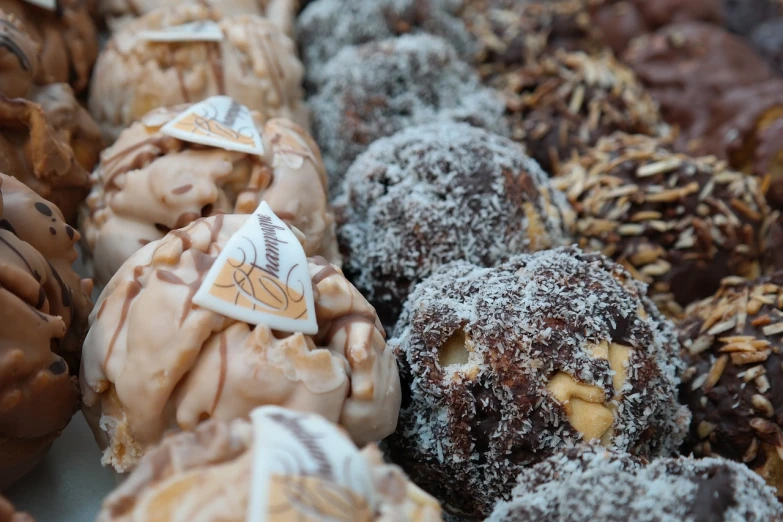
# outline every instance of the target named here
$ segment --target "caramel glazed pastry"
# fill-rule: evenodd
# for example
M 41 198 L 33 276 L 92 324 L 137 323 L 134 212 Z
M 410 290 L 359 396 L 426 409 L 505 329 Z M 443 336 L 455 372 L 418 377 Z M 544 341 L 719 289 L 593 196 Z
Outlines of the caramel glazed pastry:
M 679 399 L 693 411 L 693 420 L 685 448 L 699 456 L 721 456 L 745 463 L 777 490 L 778 498 L 783 498 L 783 374 L 780 337 L 783 332 L 783 271 L 751 281 L 736 277 L 727 278 L 715 296 L 690 306 L 688 316 L 681 322 L 680 335 L 688 366 L 683 375 Z
M 249 108 L 261 112 L 263 120 L 275 117 L 285 117 L 308 129 L 308 112 L 302 100 L 303 92 L 301 85 L 304 72 L 296 53 L 295 42 L 270 21 L 254 15 L 242 15 L 223 19 L 218 12 L 202 5 L 183 4 L 156 10 L 128 24 L 113 36 L 101 54 L 96 65 L 89 101 L 90 111 L 101 127 L 108 142 L 114 141 L 121 131 L 153 109 L 200 101 L 214 95 L 227 95 Z M 218 42 L 149 42 L 143 39 L 142 31 L 159 29 L 206 20 L 216 21 L 223 33 L 223 40 Z
M 287 34 L 291 35 L 300 0 L 134 0 L 101 0 L 98 7 L 101 16 L 105 18 L 108 26 L 113 31 L 117 31 L 129 22 L 158 8 L 175 6 L 185 3 L 198 4 L 209 8 L 220 14 L 220 18 L 248 14 L 262 16 L 269 20 Z
M 193 304 L 192 299 L 227 241 L 249 218 L 244 215 L 219 215 L 199 220 L 144 247 L 127 261 L 105 288 L 90 319 L 91 329 L 84 344 L 81 382 L 84 414 L 104 452 L 102 462 L 120 472 L 131 470 L 150 446 L 159 442 L 165 431 L 173 427 L 189 430 L 208 418 L 227 420 L 246 416 L 256 406 L 271 404 L 302 411 L 316 412 L 346 428 L 353 440 L 360 444 L 382 439 L 395 429 L 401 399 L 396 363 L 374 309 L 335 267 L 320 257 L 308 258 L 319 331 L 317 335 L 290 334 L 239 322 Z
M 21 25 L 33 40 L 37 48 L 36 57 L 37 66 L 34 76 L 34 82 L 39 85 L 54 83 L 70 83 L 76 93 L 83 93 L 87 88 L 93 66 L 98 55 L 98 46 L 97 31 L 83 0 L 56 0 L 57 10 L 51 11 L 22 0 L 0 0 L 0 11 L 15 18 L 15 25 Z M 2 39 L 2 46 L 8 49 L 9 41 L 7 37 Z M 0 34 L 9 28 L 4 27 Z
M 91 281 L 81 280 L 71 267 L 77 256 L 74 246 L 79 239 L 78 233 L 65 222 L 59 210 L 12 177 L 0 173 L 0 490 L 4 489 L 35 466 L 68 423 L 78 407 L 78 388 L 69 372 L 76 373 L 91 306 L 89 296 L 92 289 Z
M 280 218 L 298 228 L 306 237 L 305 251 L 308 256 L 320 255 L 339 265 L 333 214 L 327 202 L 327 178 L 318 147 L 305 131 L 289 120 L 278 118 L 263 123 L 260 113 L 252 113 L 262 136 L 265 155 L 261 156 L 199 145 L 162 134 L 160 128 L 188 107 L 180 106 L 153 111 L 124 131 L 115 144 L 103 153 L 103 160 L 93 175 L 93 190 L 88 198 L 82 228 L 94 260 L 96 280 L 104 284 L 133 253 L 148 243 L 163 238 L 168 231 L 181 228 L 198 218 L 221 213 L 251 214 L 261 201 L 266 201 Z
M 253 455 L 257 451 L 274 452 L 272 447 L 255 447 L 252 424 L 244 420 L 236 419 L 230 422 L 208 421 L 198 426 L 193 433 L 180 433 L 166 437 L 161 444 L 142 459 L 138 467 L 123 484 L 107 497 L 96 522 L 126 522 L 157 519 L 172 521 L 207 522 L 245 522 L 247 515 L 253 471 Z M 382 455 L 373 444 L 360 451 L 360 457 L 370 466 L 372 487 L 376 496 L 375 513 L 362 513 L 363 517 L 338 519 L 354 522 L 437 522 L 442 520 L 441 509 L 436 500 L 408 480 L 398 467 L 383 462 Z M 316 509 L 331 501 L 315 491 L 297 490 L 297 500 Z M 281 499 L 279 507 L 283 510 L 286 501 Z

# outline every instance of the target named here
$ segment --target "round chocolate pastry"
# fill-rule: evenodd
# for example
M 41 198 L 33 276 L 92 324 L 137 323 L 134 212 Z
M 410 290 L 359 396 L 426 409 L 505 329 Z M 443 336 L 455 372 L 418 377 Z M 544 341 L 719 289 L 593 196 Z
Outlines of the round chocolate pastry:
M 779 0 L 722 0 L 725 12 L 725 26 L 731 31 L 744 36 L 749 36 L 753 31 L 757 27 L 765 21 L 783 14 L 783 6 Z
M 753 32 L 751 36 L 752 43 L 756 49 L 779 74 L 783 74 L 783 17 L 778 17 L 767 21 L 758 26 Z
M 86 90 L 92 69 L 98 55 L 98 43 L 96 26 L 82 0 L 57 0 L 57 10 L 52 11 L 24 0 L 0 0 L 0 11 L 14 18 L 13 24 L 18 29 L 23 28 L 32 39 L 37 47 L 37 56 L 26 54 L 33 49 L 23 46 L 11 52 L 25 54 L 30 68 L 35 71 L 34 82 L 40 85 L 52 83 L 70 83 L 78 94 Z M 13 31 L 7 24 L 2 24 L 8 36 L 4 40 L 6 48 L 19 40 L 14 38 Z
M 89 298 L 91 282 L 81 280 L 70 267 L 78 255 L 74 247 L 79 238 L 78 233 L 65 223 L 62 215 L 55 206 L 41 198 L 14 178 L 0 174 L 0 333 L 0 484 L 1 491 L 33 468 L 42 458 L 78 408 L 78 387 L 68 371 L 76 372 L 91 305 Z
M 309 101 L 312 111 L 314 137 L 322 149 L 332 191 L 337 191 L 346 171 L 357 157 L 374 141 L 411 126 L 434 122 L 462 121 L 503 134 L 508 134 L 503 119 L 504 104 L 500 94 L 481 86 L 478 77 L 470 66 L 459 60 L 453 48 L 442 39 L 423 34 L 404 36 L 344 49 L 324 67 L 322 88 Z
M 56 128 L 54 124 L 58 121 L 57 101 L 45 101 L 43 106 L 22 98 L 10 99 L 0 95 L 0 171 L 17 178 L 60 209 L 69 223 L 75 223 L 78 206 L 88 194 L 90 184 L 89 173 L 78 159 L 89 157 L 87 151 L 96 145 L 74 140 L 74 136 L 66 127 Z M 67 125 L 77 125 L 78 121 L 70 120 Z M 56 85 L 51 92 L 59 90 Z
M 219 18 L 231 17 L 241 15 L 252 15 L 263 16 L 289 35 L 292 34 L 299 0 L 133 0 L 101 0 L 98 7 L 101 16 L 105 18 L 107 24 L 112 31 L 117 31 L 129 22 L 143 15 L 162 7 L 173 7 L 184 3 L 199 4 L 215 11 Z
M 639 35 L 657 30 L 662 27 L 673 23 L 693 21 L 700 21 L 718 24 L 723 24 L 722 0 L 658 0 L 654 1 L 642 0 L 600 0 L 600 6 L 596 10 L 593 20 L 600 30 L 602 39 L 616 54 L 621 55 L 633 38 Z
M 577 214 L 577 234 L 581 248 L 600 252 L 618 261 L 638 279 L 649 285 L 648 290 L 659 309 L 671 317 L 681 317 L 685 305 L 714 293 L 724 277 L 731 275 L 755 277 L 761 273 L 760 263 L 765 253 L 763 235 L 774 217 L 766 203 L 763 190 L 756 178 L 729 170 L 724 163 L 712 157 L 695 158 L 671 152 L 658 139 L 618 133 L 600 140 L 596 147 L 563 166 L 562 176 L 554 181 L 555 186 L 566 193 Z
M 589 254 L 570 248 L 518 256 L 491 270 L 460 261 L 447 265 L 416 287 L 397 326 L 397 337 L 389 343 L 397 352 L 405 396 L 396 433 L 388 439 L 392 460 L 403 467 L 415 482 L 444 503 L 444 510 L 473 521 L 488 515 L 496 502 L 509 496 L 519 471 L 554 454 L 558 449 L 583 441 L 596 441 L 608 447 L 647 458 L 667 456 L 679 447 L 691 414 L 676 402 L 677 371 L 683 368 L 674 328 L 644 295 L 644 287 L 619 265 L 598 254 Z
M 687 316 L 680 324 L 680 337 L 687 368 L 682 376 L 680 399 L 694 413 L 686 448 L 700 456 L 720 455 L 746 464 L 763 477 L 777 490 L 778 497 L 783 497 L 783 374 L 780 350 L 780 335 L 783 330 L 783 271 L 750 282 L 737 277 L 727 278 L 714 296 L 689 307 Z
M 678 149 L 687 152 L 699 152 L 704 137 L 714 126 L 715 112 L 722 112 L 720 98 L 730 90 L 741 87 L 746 88 L 774 77 L 774 73 L 761 57 L 742 39 L 712 24 L 693 22 L 667 26 L 654 33 L 641 36 L 633 41 L 623 59 L 635 72 L 654 100 L 659 104 L 662 116 L 668 123 L 676 125 L 681 129 L 676 145 Z
M 303 92 L 301 86 L 303 67 L 296 54 L 295 43 L 270 21 L 254 15 L 221 18 L 218 12 L 199 4 L 181 4 L 151 12 L 126 25 L 114 35 L 102 52 L 97 62 L 89 100 L 90 111 L 101 127 L 108 142 L 113 142 L 122 130 L 155 108 L 198 102 L 215 95 L 227 95 L 249 108 L 261 112 L 263 120 L 275 117 L 288 118 L 307 128 L 307 111 L 302 101 Z M 193 22 L 216 21 L 224 35 L 222 41 L 153 42 L 145 39 L 144 31 L 158 30 Z
M 536 159 L 548 173 L 557 174 L 563 161 L 595 144 L 598 139 L 615 131 L 658 136 L 669 132 L 654 103 L 630 69 L 621 64 L 609 53 L 590 56 L 582 52 L 568 53 L 559 51 L 541 58 L 533 65 L 496 79 L 492 84 L 507 94 L 508 106 L 507 116 L 511 127 L 512 138 L 524 144 L 530 155 Z
M 305 250 L 309 256 L 321 255 L 339 264 L 333 214 L 327 202 L 327 180 L 318 147 L 304 130 L 288 120 L 272 119 L 263 124 L 260 113 L 253 113 L 264 144 L 264 156 L 199 145 L 162 134 L 160 128 L 189 107 L 178 106 L 153 111 L 124 131 L 114 145 L 104 152 L 102 162 L 93 175 L 93 190 L 87 201 L 87 210 L 82 229 L 94 258 L 96 279 L 104 284 L 132 254 L 148 243 L 163 238 L 168 231 L 184 227 L 198 218 L 223 213 L 250 214 L 265 200 L 277 215 L 303 232 L 307 239 Z
M 207 418 L 227 420 L 247 416 L 255 406 L 271 404 L 318 413 L 344 426 L 356 442 L 364 443 L 386 437 L 396 426 L 400 400 L 400 390 L 395 358 L 385 342 L 385 334 L 372 307 L 335 267 L 321 257 L 308 258 L 319 330 L 317 335 L 291 334 L 234 320 L 193 303 L 193 298 L 222 249 L 249 217 L 245 215 L 219 215 L 196 221 L 135 253 L 122 267 L 102 292 L 84 345 L 81 383 L 84 414 L 104 452 L 102 462 L 120 472 L 131 470 L 142 455 L 172 427 L 189 430 Z
M 696 460 L 682 457 L 658 459 L 647 465 L 627 454 L 589 446 L 580 446 L 561 452 L 534 466 L 522 471 L 510 501 L 500 502 L 486 522 L 592 522 L 598 520 L 609 522 L 643 521 L 648 522 L 762 522 L 783 520 L 783 506 L 777 502 L 771 489 L 745 467 L 723 459 Z
M 525 155 L 521 147 L 507 139 L 465 124 L 436 124 L 407 129 L 389 138 L 378 140 L 354 164 L 346 175 L 345 194 L 335 203 L 340 220 L 338 234 L 348 276 L 373 305 L 385 325 L 393 325 L 407 296 L 414 286 L 441 265 L 460 258 L 484 266 L 493 266 L 516 254 L 560 246 L 569 242 L 573 215 L 561 193 L 550 188 L 546 175 L 535 162 Z
M 5 497 L 0 496 L 0 522 L 36 522 L 29 514 L 25 513 L 16 512 L 13 505 L 4 498 Z
M 208 421 L 198 426 L 193 433 L 181 433 L 170 435 L 140 461 L 138 468 L 105 500 L 96 522 L 134 522 L 140 520 L 151 520 L 165 512 L 166 520 L 188 520 L 202 522 L 245 522 L 252 491 L 254 454 L 266 452 L 273 456 L 278 447 L 255 448 L 253 424 L 238 419 L 230 422 Z M 310 520 L 337 520 L 371 522 L 442 522 L 441 509 L 436 500 L 410 482 L 397 466 L 384 463 L 382 456 L 374 445 L 368 445 L 356 456 L 370 468 L 371 486 L 376 498 L 374 512 L 365 511 L 362 517 L 349 516 L 348 510 L 362 508 L 357 498 L 340 498 L 345 491 L 333 482 L 321 491 L 307 487 L 306 479 L 299 477 L 301 484 L 295 483 L 275 499 L 277 512 L 291 512 L 291 503 L 312 508 Z M 298 471 L 297 465 L 311 467 L 315 464 L 298 462 L 291 471 Z M 331 516 L 316 517 L 325 506 Z M 315 450 L 321 450 L 320 441 L 314 440 Z M 306 520 L 295 517 L 300 511 L 289 520 Z M 327 469 L 327 476 L 334 471 Z
M 306 68 L 308 78 L 317 84 L 317 76 L 325 64 L 345 47 L 358 45 L 412 33 L 428 33 L 442 37 L 454 46 L 459 56 L 470 56 L 474 53 L 472 40 L 463 23 L 456 15 L 457 6 L 455 0 L 317 0 L 309 5 L 297 20 L 297 38 Z

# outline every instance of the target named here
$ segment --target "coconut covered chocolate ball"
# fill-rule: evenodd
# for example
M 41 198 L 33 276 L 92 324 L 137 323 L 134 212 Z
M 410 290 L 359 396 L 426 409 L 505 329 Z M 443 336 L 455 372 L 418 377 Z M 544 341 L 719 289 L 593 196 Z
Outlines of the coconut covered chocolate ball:
M 281 451 L 280 447 L 255 445 L 254 426 L 245 420 L 227 422 L 213 421 L 204 422 L 191 433 L 181 433 L 169 436 L 141 460 L 138 468 L 104 502 L 97 522 L 132 522 L 166 514 L 169 520 L 198 520 L 202 522 L 244 522 L 248 516 L 248 505 L 253 493 L 253 458 L 259 454 L 274 459 Z M 407 479 L 398 467 L 383 462 L 382 454 L 372 444 L 352 456 L 362 464 L 348 460 L 349 466 L 369 468 L 369 484 L 361 484 L 362 489 L 372 489 L 376 505 L 369 507 L 364 498 L 347 496 L 334 477 L 343 471 L 320 467 L 321 473 L 309 481 L 322 479 L 321 488 L 309 487 L 304 476 L 290 479 L 290 486 L 275 499 L 275 510 L 297 517 L 305 510 L 312 518 L 291 518 L 295 520 L 335 520 L 377 522 L 409 521 L 414 522 L 442 522 L 441 509 L 435 500 Z M 310 443 L 317 450 L 325 449 L 320 440 L 326 433 L 322 428 L 317 435 L 304 430 L 306 436 L 314 436 Z M 312 458 L 297 462 L 294 466 L 313 467 Z M 340 437 L 335 426 L 328 436 Z M 302 424 L 294 418 L 299 433 L 303 433 Z
M 330 180 L 330 190 L 337 190 L 347 170 L 356 158 L 375 141 L 408 127 L 427 123 L 456 121 L 465 122 L 503 134 L 507 131 L 502 119 L 504 108 L 503 99 L 494 91 L 481 87 L 478 77 L 470 66 L 460 60 L 452 47 L 442 39 L 427 35 L 413 35 L 400 37 L 344 49 L 324 67 L 321 88 L 309 101 L 312 111 L 314 137 L 321 147 Z
M 510 500 L 498 504 L 487 522 L 586 522 L 598 520 L 609 522 L 643 521 L 648 522 L 763 522 L 783 519 L 783 509 L 767 486 L 756 476 L 741 465 L 722 459 L 665 458 L 656 460 L 647 465 L 629 455 L 597 447 L 581 446 L 561 452 L 538 464 L 522 471 Z
M 609 53 L 590 56 L 582 52 L 568 53 L 560 51 L 545 56 L 531 66 L 496 78 L 492 83 L 507 95 L 507 116 L 511 129 L 512 138 L 524 144 L 530 155 L 536 159 L 547 172 L 554 175 L 558 173 L 561 165 L 573 155 L 593 146 L 599 138 L 616 131 L 655 136 L 664 135 L 669 131 L 662 120 L 655 104 L 630 69 L 621 64 Z
M 396 328 L 397 336 L 391 343 L 398 355 L 405 396 L 396 433 L 388 439 L 392 460 L 404 468 L 415 482 L 439 499 L 447 512 L 471 521 L 488 516 L 496 502 L 509 496 L 520 471 L 550 456 L 561 448 L 588 440 L 644 458 L 667 456 L 679 448 L 691 415 L 676 402 L 677 371 L 683 368 L 673 324 L 664 319 L 644 293 L 644 287 L 626 271 L 603 256 L 569 248 L 518 256 L 492 270 L 461 261 L 444 267 L 416 287 Z
M 0 490 L 4 489 L 33 468 L 43 457 L 78 408 L 78 386 L 70 373 L 76 374 L 91 305 L 89 297 L 91 282 L 81 280 L 70 267 L 78 255 L 74 247 L 79 238 L 78 233 L 66 223 L 58 209 L 12 177 L 0 174 L 0 311 L 0 441 Z
M 344 426 L 354 440 L 361 444 L 386 437 L 396 425 L 400 399 L 399 381 L 394 356 L 386 345 L 384 332 L 372 307 L 336 268 L 321 257 L 307 259 L 312 283 L 318 332 L 315 336 L 277 331 L 264 324 L 255 326 L 193 304 L 193 299 L 223 248 L 250 216 L 223 214 L 198 220 L 144 247 L 129 259 L 107 285 L 99 299 L 84 346 L 81 382 L 84 414 L 104 452 L 102 462 L 120 472 L 130 471 L 168 429 L 192 430 L 205 419 L 229 420 L 247 416 L 255 406 L 271 404 L 317 413 Z
M 115 144 L 104 152 L 102 162 L 93 175 L 93 190 L 88 198 L 83 228 L 93 258 L 97 281 L 104 284 L 132 254 L 148 243 L 161 239 L 171 230 L 182 228 L 198 218 L 223 213 L 248 214 L 253 212 L 261 201 L 266 201 L 277 215 L 303 232 L 306 237 L 305 251 L 309 256 L 321 255 L 339 264 L 332 211 L 327 202 L 327 180 L 318 147 L 304 130 L 289 120 L 273 119 L 263 122 L 259 113 L 253 113 L 264 144 L 264 156 L 200 145 L 177 139 L 160 132 L 161 127 L 190 107 L 188 105 L 153 111 L 124 131 Z
M 714 293 L 725 276 L 757 277 L 761 272 L 760 264 L 766 253 L 765 234 L 774 218 L 765 201 L 763 188 L 756 178 L 728 169 L 725 163 L 710 157 L 696 158 L 672 152 L 658 140 L 649 137 L 617 134 L 600 140 L 597 146 L 564 166 L 561 177 L 554 181 L 554 185 L 564 191 L 577 213 L 577 235 L 582 248 L 601 252 L 617 260 L 638 279 L 648 284 L 650 296 L 665 314 L 675 317 L 682 316 L 684 306 Z
M 307 75 L 314 83 L 313 88 L 318 89 L 318 74 L 329 60 L 335 56 L 345 47 L 365 44 L 406 34 L 428 33 L 444 38 L 454 46 L 459 56 L 468 58 L 474 51 L 474 44 L 462 21 L 457 15 L 459 1 L 449 0 L 317 0 L 306 7 L 298 18 L 296 33 Z
M 80 0 L 57 0 L 57 10 L 49 10 L 24 0 L 0 0 L 0 10 L 6 15 L 15 18 L 14 25 L 23 29 L 31 37 L 37 48 L 36 60 L 28 54 L 29 66 L 38 65 L 34 70 L 34 80 L 35 84 L 70 83 L 77 93 L 83 93 L 87 88 L 93 66 L 98 55 L 98 43 L 96 27 L 84 3 Z
M 779 338 L 783 330 L 783 271 L 770 276 L 749 281 L 735 277 L 726 279 L 716 295 L 690 306 L 687 317 L 680 323 L 680 337 L 687 368 L 683 374 L 679 398 L 694 412 L 686 448 L 699 456 L 721 456 L 746 464 L 760 475 L 776 490 L 779 498 L 783 497 L 783 375 Z
M 113 142 L 121 131 L 155 108 L 198 102 L 215 95 L 227 95 L 246 106 L 261 113 L 264 120 L 274 117 L 285 117 L 307 128 L 307 111 L 302 102 L 302 87 L 303 67 L 296 54 L 295 43 L 269 20 L 251 14 L 222 18 L 218 12 L 203 5 L 186 3 L 153 11 L 126 25 L 114 35 L 102 52 L 95 69 L 89 103 L 90 111 L 101 127 L 108 142 Z M 145 39 L 144 31 L 159 30 L 198 21 L 215 21 L 222 33 L 222 41 L 153 42 Z
M 551 188 L 545 174 L 516 144 L 507 139 L 464 124 L 439 124 L 411 128 L 376 142 L 354 164 L 347 174 L 344 194 L 336 203 L 340 217 L 338 235 L 348 276 L 375 307 L 384 324 L 394 324 L 406 298 L 416 284 L 444 264 L 461 258 L 483 266 L 493 266 L 518 253 L 545 249 L 569 243 L 572 213 L 560 192 Z

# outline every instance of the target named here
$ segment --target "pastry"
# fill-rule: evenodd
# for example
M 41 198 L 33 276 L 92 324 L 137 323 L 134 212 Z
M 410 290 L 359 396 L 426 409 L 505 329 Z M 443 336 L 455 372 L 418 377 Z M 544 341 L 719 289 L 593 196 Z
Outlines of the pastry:
M 318 147 L 304 130 L 286 119 L 273 119 L 263 122 L 261 114 L 254 112 L 255 122 L 263 138 L 264 156 L 195 144 L 163 134 L 160 128 L 189 107 L 179 106 L 153 111 L 121 133 L 117 142 L 103 153 L 103 160 L 93 175 L 93 190 L 89 197 L 82 228 L 94 260 L 96 277 L 99 283 L 105 283 L 133 253 L 148 243 L 162 238 L 171 230 L 182 228 L 198 218 L 221 213 L 252 213 L 261 201 L 267 201 L 279 216 L 301 230 L 307 238 L 306 253 L 311 256 L 320 255 L 340 264 L 334 233 L 334 218 L 326 198 L 326 176 Z
M 488 516 L 496 502 L 509 496 L 520 471 L 580 441 L 591 441 L 645 458 L 669 456 L 679 447 L 691 416 L 676 400 L 677 372 L 683 367 L 674 328 L 645 296 L 645 288 L 619 265 L 598 254 L 586 254 L 572 247 L 518 256 L 490 270 L 461 261 L 447 265 L 416 287 L 409 299 L 390 344 L 398 354 L 404 398 L 396 432 L 388 441 L 392 461 L 400 465 L 418 485 L 442 501 L 445 512 L 471 521 Z
M 616 134 L 600 140 L 596 147 L 579 156 L 562 168 L 562 176 L 554 181 L 554 185 L 565 193 L 577 213 L 577 235 L 582 248 L 599 251 L 623 264 L 635 277 L 647 284 L 650 295 L 662 312 L 678 318 L 687 304 L 710 295 L 718 289 L 721 279 L 730 275 L 757 277 L 762 271 L 761 262 L 767 253 L 764 236 L 775 218 L 765 201 L 763 188 L 757 178 L 727 169 L 725 163 L 712 157 L 695 158 L 669 151 L 661 141 L 649 137 Z
M 66 426 L 78 407 L 78 386 L 70 373 L 76 374 L 91 305 L 89 297 L 92 282 L 80 280 L 71 267 L 77 256 L 74 246 L 79 239 L 78 233 L 66 223 L 58 209 L 12 177 L 0 174 L 0 301 L 0 439 L 0 490 L 4 489 L 34 467 Z
M 111 279 L 98 300 L 84 348 L 81 383 L 84 414 L 104 452 L 102 462 L 121 473 L 131 470 L 142 456 L 172 427 L 190 431 L 205 419 L 229 420 L 247 416 L 255 406 L 271 404 L 318 413 L 343 426 L 358 444 L 379 440 L 394 431 L 401 397 L 395 360 L 374 310 L 336 267 L 319 257 L 309 258 L 307 266 L 312 283 L 318 334 L 310 335 L 273 330 L 266 323 L 255 326 L 194 304 L 193 299 L 222 249 L 245 222 L 257 216 L 221 215 L 199 219 L 136 252 Z
M 294 42 L 270 21 L 253 15 L 243 15 L 221 19 L 218 13 L 200 4 L 180 4 L 151 12 L 126 25 L 113 36 L 99 57 L 94 74 L 89 103 L 90 111 L 101 127 L 108 142 L 113 142 L 122 130 L 155 108 L 198 102 L 214 95 L 227 95 L 249 108 L 261 112 L 263 120 L 275 117 L 288 118 L 307 129 L 307 111 L 302 102 L 302 87 L 303 66 L 297 57 Z M 154 42 L 145 40 L 144 31 L 159 30 L 199 21 L 216 21 L 223 35 L 222 41 Z
M 415 285 L 445 263 L 461 259 L 485 266 L 493 266 L 516 254 L 560 246 L 569 243 L 573 215 L 561 193 L 551 188 L 544 172 L 518 145 L 505 138 L 465 124 L 450 123 L 414 127 L 375 142 L 354 164 L 346 175 L 344 195 L 335 202 L 339 217 L 338 237 L 344 255 L 346 274 L 375 307 L 384 324 L 394 325 L 404 301 Z
M 314 137 L 321 147 L 330 180 L 330 192 L 338 192 L 345 172 L 357 157 L 374 141 L 411 126 L 440 121 L 462 121 L 504 134 L 506 130 L 502 117 L 505 106 L 499 94 L 481 86 L 478 78 L 470 66 L 459 59 L 453 47 L 440 38 L 422 34 L 404 36 L 344 49 L 324 67 L 320 89 L 309 101 L 312 111 Z

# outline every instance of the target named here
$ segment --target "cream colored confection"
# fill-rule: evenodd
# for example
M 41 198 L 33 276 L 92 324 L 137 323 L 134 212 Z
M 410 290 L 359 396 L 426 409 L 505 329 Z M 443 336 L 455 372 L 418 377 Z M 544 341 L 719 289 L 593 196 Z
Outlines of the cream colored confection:
M 261 201 L 266 201 L 280 218 L 298 228 L 307 237 L 305 249 L 309 256 L 320 255 L 339 265 L 332 210 L 327 202 L 326 175 L 317 145 L 304 130 L 289 120 L 274 118 L 263 123 L 259 113 L 253 114 L 263 137 L 265 156 L 260 156 L 194 144 L 162 134 L 160 128 L 188 107 L 180 106 L 153 111 L 124 131 L 115 144 L 103 153 L 101 163 L 93 174 L 93 189 L 87 201 L 82 228 L 94 259 L 96 281 L 104 284 L 132 254 L 148 243 L 162 238 L 170 230 L 184 227 L 199 217 L 223 213 L 247 214 L 253 212 Z
M 122 473 L 133 468 L 141 456 L 171 428 L 190 430 L 206 419 L 228 420 L 246 416 L 259 405 L 277 405 L 300 411 L 314 412 L 344 426 L 355 442 L 362 444 L 389 436 L 396 426 L 401 398 L 396 362 L 374 309 L 345 278 L 340 270 L 319 256 L 308 260 L 319 332 L 314 336 L 273 331 L 266 325 L 253 326 L 194 305 L 193 298 L 215 260 L 231 237 L 249 217 L 242 215 L 219 215 L 198 220 L 141 249 L 128 260 L 105 288 L 90 319 L 91 328 L 84 343 L 81 379 L 83 410 L 100 446 L 104 449 L 103 463 Z
M 295 43 L 269 20 L 253 15 L 242 15 L 221 19 L 219 13 L 202 5 L 182 4 L 153 11 L 128 24 L 114 35 L 101 54 L 95 68 L 89 102 L 90 111 L 101 127 L 108 142 L 113 142 L 122 130 L 155 108 L 198 102 L 214 95 L 229 95 L 240 103 L 260 112 L 264 120 L 274 117 L 286 117 L 307 128 L 308 124 L 307 110 L 302 101 L 303 66 L 297 56 Z M 142 31 L 159 29 L 205 20 L 217 21 L 223 33 L 223 40 L 219 42 L 149 42 L 142 37 Z
M 236 420 L 229 423 L 212 421 L 203 424 L 193 433 L 183 433 L 168 437 L 142 460 L 137 470 L 105 500 L 97 522 L 132 522 L 158 520 L 173 522 L 245 522 L 252 478 L 253 453 L 257 451 L 272 451 L 272 448 L 254 448 L 253 427 L 248 421 Z M 384 463 L 380 453 L 373 444 L 361 450 L 361 456 L 370 466 L 374 491 L 376 495 L 376 508 L 367 518 L 354 522 L 438 522 L 442 520 L 442 512 L 438 502 L 411 482 L 397 466 Z M 296 500 L 316 507 L 336 498 L 314 492 L 299 491 Z

